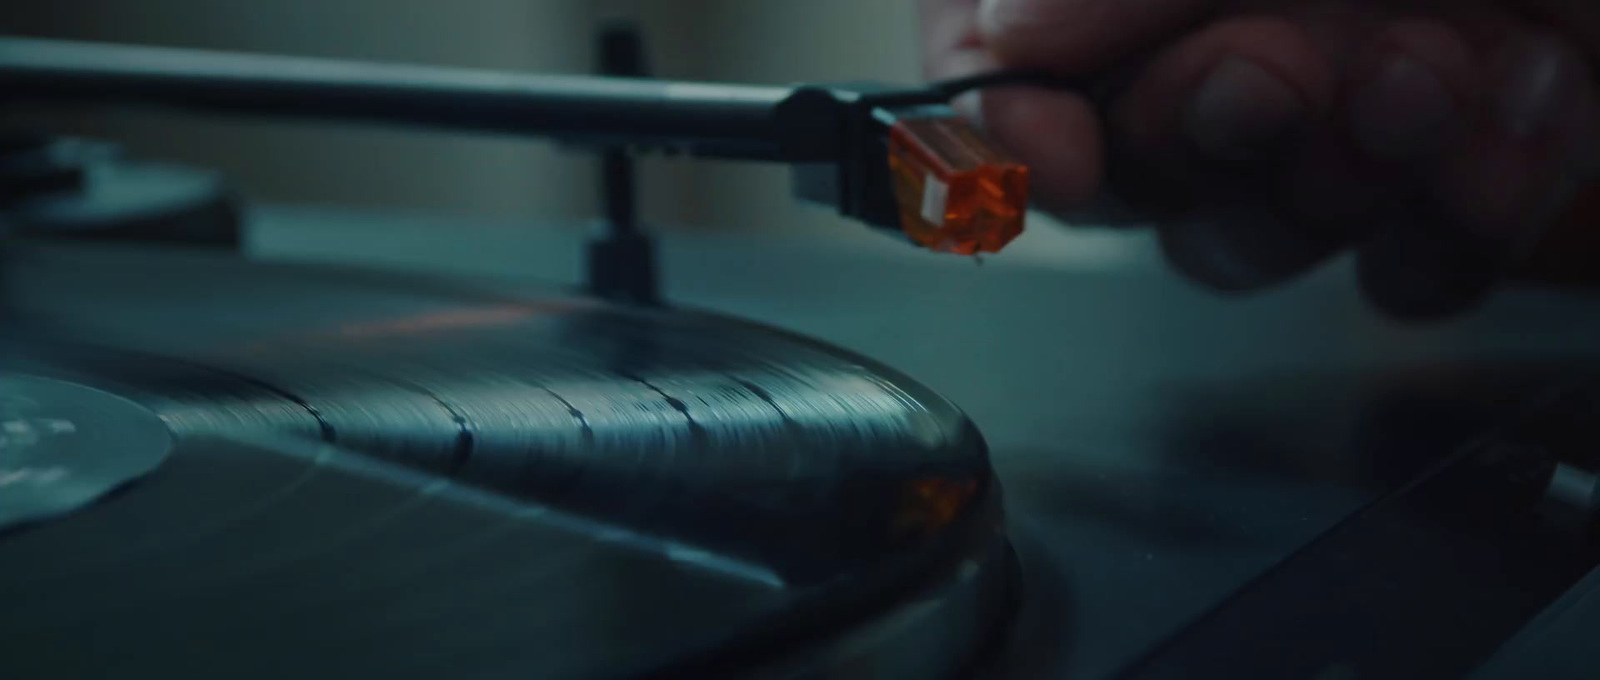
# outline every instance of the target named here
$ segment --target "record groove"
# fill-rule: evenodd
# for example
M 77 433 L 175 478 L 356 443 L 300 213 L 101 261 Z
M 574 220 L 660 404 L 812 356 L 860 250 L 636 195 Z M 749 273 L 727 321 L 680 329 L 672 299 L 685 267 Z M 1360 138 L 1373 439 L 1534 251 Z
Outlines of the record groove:
M 782 631 L 810 630 L 807 644 L 823 646 L 899 601 L 945 601 L 944 590 L 967 592 L 953 565 L 993 543 L 995 503 L 983 442 L 958 410 L 914 382 L 857 357 L 781 332 L 697 312 L 616 308 L 543 290 L 514 297 L 367 273 L 255 265 L 171 252 L 128 253 L 42 248 L 9 273 L 20 333 L 8 339 L 9 371 L 77 382 L 144 405 L 171 430 L 175 449 L 154 473 L 98 506 L 0 540 L 0 599 L 17 617 L 0 617 L 0 668 L 9 675 L 92 676 L 107 667 L 171 675 L 457 677 L 512 674 L 545 678 L 626 677 L 724 658 L 736 665 Z M 937 614 L 937 607 L 917 616 L 982 628 L 980 615 Z

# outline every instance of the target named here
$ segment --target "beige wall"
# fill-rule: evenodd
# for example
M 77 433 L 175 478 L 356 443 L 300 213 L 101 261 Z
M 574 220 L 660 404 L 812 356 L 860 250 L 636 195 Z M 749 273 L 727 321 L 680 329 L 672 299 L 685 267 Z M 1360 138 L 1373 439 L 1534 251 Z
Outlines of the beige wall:
M 711 0 L 706 3 L 709 34 L 716 36 L 713 53 L 718 57 L 714 75 L 738 81 L 858 81 L 915 82 L 916 70 L 912 0 Z M 717 191 L 719 200 L 709 202 L 701 218 L 708 224 L 738 228 L 799 228 L 836 217 L 816 209 L 795 209 L 787 200 L 788 175 L 782 168 L 763 168 L 753 171 L 743 168 L 713 167 L 705 171 L 706 183 Z
M 591 66 L 590 28 L 603 16 L 635 16 L 644 24 L 657 72 L 670 77 L 758 82 L 882 79 L 907 82 L 916 76 L 909 0 L 269 0 L 55 0 L 49 3 L 5 3 L 0 18 L 9 33 L 555 72 L 584 72 Z M 259 200 L 384 206 L 504 216 L 562 216 L 578 222 L 595 211 L 594 163 L 590 159 L 522 140 L 296 123 L 201 119 L 149 113 L 67 117 L 44 111 L 51 125 L 109 135 L 124 141 L 140 153 L 204 164 L 227 172 L 248 195 Z M 652 161 L 644 163 L 644 211 L 653 221 L 707 227 L 798 228 L 828 215 L 795 209 L 787 199 L 786 174 L 779 168 L 677 161 Z

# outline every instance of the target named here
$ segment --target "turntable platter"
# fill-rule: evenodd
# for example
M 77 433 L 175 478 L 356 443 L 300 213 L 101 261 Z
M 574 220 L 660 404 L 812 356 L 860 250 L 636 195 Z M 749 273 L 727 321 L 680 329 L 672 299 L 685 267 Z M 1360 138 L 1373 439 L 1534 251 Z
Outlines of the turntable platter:
M 7 254 L 5 291 L 12 320 L 5 356 L 16 393 L 51 384 L 149 411 L 170 431 L 171 444 L 120 491 L 81 499 L 75 512 L 21 527 L 0 540 L 0 598 L 15 613 L 0 620 L 6 677 L 160 673 L 250 675 L 524 676 L 545 678 L 748 673 L 792 677 L 802 654 L 808 670 L 895 669 L 912 677 L 941 677 L 970 664 L 1009 610 L 1011 569 L 983 441 L 959 409 L 901 375 L 854 355 L 772 329 L 687 310 L 625 309 L 551 290 L 512 295 L 475 290 L 468 284 L 341 269 L 253 264 L 215 255 L 122 249 L 32 248 Z

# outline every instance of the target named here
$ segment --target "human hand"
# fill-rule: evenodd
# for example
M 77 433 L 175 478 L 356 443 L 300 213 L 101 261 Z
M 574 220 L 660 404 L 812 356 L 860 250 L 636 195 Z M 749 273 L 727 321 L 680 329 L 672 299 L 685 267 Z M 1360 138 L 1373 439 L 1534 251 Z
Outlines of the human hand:
M 1600 2 L 1581 0 L 921 0 L 924 69 L 931 78 L 951 78 L 999 67 L 1031 67 L 1108 83 L 1105 97 L 1022 88 L 988 89 L 978 99 L 958 102 L 996 141 L 1032 168 L 1037 203 L 1066 217 L 1104 222 L 1108 194 L 1158 226 L 1163 249 L 1180 272 L 1224 290 L 1249 290 L 1284 281 L 1347 249 L 1357 249 L 1362 288 L 1378 306 L 1398 316 L 1429 317 L 1461 311 L 1557 240 L 1550 233 L 1600 163 L 1600 106 L 1591 65 L 1600 54 Z M 1600 281 L 1600 259 L 1587 258 L 1576 266 Z

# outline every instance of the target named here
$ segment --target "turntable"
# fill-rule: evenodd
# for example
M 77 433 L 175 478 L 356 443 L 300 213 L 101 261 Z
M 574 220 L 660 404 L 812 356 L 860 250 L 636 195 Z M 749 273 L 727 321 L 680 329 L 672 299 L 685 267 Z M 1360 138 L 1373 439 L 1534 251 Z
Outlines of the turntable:
M 906 90 L 857 86 L 723 87 L 634 79 L 521 76 L 33 40 L 0 40 L 0 88 L 13 96 L 468 128 L 544 136 L 607 153 L 609 229 L 586 244 L 525 228 L 504 232 L 535 259 L 586 260 L 579 287 L 304 262 L 313 252 L 269 252 L 274 233 L 320 233 L 324 249 L 390 263 L 384 216 L 255 209 L 246 220 L 223 184 L 204 172 L 124 158 L 100 144 L 16 135 L 6 145 L 5 337 L 0 397 L 0 667 L 7 677 L 480 677 L 1333 678 L 1590 677 L 1584 621 L 1593 621 L 1600 394 L 1590 376 L 1599 321 L 1593 301 L 1515 290 L 1478 317 L 1430 332 L 1392 327 L 1364 313 L 1333 270 L 1295 289 L 1241 302 L 1190 292 L 1155 268 L 1061 270 L 1002 259 L 978 269 L 958 257 L 1050 237 L 1020 233 L 1026 171 L 991 153 L 942 106 L 954 92 L 1008 77 Z M 926 249 L 954 254 L 939 260 L 813 244 L 722 250 L 651 240 L 633 224 L 626 154 L 646 149 L 794 164 L 797 195 Z M 789 299 L 780 315 L 760 300 Z

